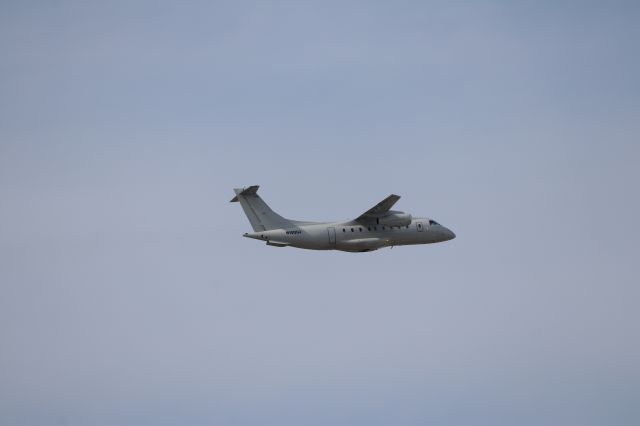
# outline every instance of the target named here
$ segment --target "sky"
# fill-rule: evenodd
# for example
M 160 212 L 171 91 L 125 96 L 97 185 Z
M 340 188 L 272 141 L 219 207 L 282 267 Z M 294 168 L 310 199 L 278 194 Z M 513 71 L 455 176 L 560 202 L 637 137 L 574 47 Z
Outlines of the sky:
M 449 425 L 640 425 L 639 197 L 640 169 L 640 5 L 631 1 L 480 1 L 314 2 L 246 1 L 53 1 L 0 2 L 0 424 L 7 425 Z M 343 220 L 357 216 L 393 192 L 402 196 L 396 207 L 417 216 L 430 216 L 457 233 L 451 242 L 355 254 L 275 248 L 241 236 L 251 228 L 239 205 L 229 203 L 235 188 L 256 184 L 274 211 L 296 220 Z

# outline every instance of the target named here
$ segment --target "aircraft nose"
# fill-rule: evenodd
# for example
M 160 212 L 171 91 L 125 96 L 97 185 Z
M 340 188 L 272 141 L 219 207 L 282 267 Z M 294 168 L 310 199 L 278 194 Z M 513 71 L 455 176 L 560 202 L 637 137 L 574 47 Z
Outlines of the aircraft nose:
M 445 234 L 446 240 L 453 240 L 451 239 L 457 238 L 456 237 L 455 233 L 448 228 L 445 228 L 444 232 Z

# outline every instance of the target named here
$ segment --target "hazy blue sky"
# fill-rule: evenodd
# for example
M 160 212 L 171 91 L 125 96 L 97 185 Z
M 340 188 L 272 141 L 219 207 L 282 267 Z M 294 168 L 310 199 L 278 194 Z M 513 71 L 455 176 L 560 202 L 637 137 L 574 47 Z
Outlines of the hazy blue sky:
M 640 424 L 640 226 L 640 4 L 632 1 L 312 2 L 5 1 L 0 4 L 0 424 L 5 425 L 636 425 Z M 260 184 L 263 197 L 278 212 L 293 219 L 338 220 L 356 216 L 392 192 L 402 195 L 398 209 L 435 218 L 459 235 L 449 243 L 356 254 L 272 248 L 240 236 L 251 228 L 239 205 L 229 203 L 233 187 Z

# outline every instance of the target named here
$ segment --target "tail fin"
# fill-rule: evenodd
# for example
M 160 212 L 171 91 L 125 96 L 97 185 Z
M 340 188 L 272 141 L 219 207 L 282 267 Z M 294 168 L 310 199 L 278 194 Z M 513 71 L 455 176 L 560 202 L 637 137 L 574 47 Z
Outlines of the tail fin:
M 254 231 L 260 231 L 273 229 L 286 228 L 292 226 L 292 222 L 275 213 L 262 199 L 257 193 L 259 186 L 255 185 L 247 188 L 237 188 L 233 191 L 237 194 L 230 202 L 240 202 L 243 209 L 252 226 Z

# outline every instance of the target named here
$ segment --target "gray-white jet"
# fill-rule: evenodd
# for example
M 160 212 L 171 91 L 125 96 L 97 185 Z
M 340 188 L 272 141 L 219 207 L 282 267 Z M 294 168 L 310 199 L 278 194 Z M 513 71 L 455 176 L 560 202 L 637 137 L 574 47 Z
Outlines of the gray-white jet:
M 452 231 L 429 218 L 414 218 L 409 214 L 399 211 L 389 210 L 401 197 L 392 194 L 355 219 L 343 222 L 309 222 L 286 219 L 274 212 L 257 193 L 259 185 L 234 189 L 236 195 L 231 201 L 240 203 L 255 232 L 244 233 L 245 237 L 266 241 L 267 245 L 278 247 L 292 247 L 317 250 L 338 250 L 350 252 L 367 252 L 390 246 L 437 243 L 454 239 L 455 235 Z

